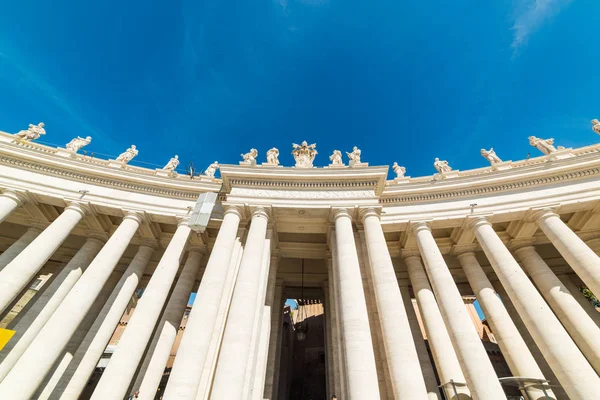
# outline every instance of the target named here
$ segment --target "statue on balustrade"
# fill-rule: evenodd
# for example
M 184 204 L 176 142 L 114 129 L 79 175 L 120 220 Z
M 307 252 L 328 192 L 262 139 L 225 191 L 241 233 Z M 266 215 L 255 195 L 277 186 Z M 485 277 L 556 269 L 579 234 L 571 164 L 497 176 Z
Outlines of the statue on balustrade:
M 180 162 L 178 159 L 178 155 L 175 155 L 174 157 L 170 159 L 168 163 L 163 167 L 163 170 L 167 171 L 172 172 L 177 168 L 180 163 Z
M 394 162 L 392 166 L 393 171 L 396 173 L 396 178 L 404 178 L 404 176 L 406 172 L 406 168 L 402 166 L 399 166 L 397 162 Z
M 132 146 L 118 156 L 116 160 L 121 162 L 125 164 L 132 160 L 134 157 L 138 155 L 139 151 L 137 150 L 135 145 L 132 145 Z
M 435 158 L 434 165 L 437 171 L 441 174 L 446 173 L 452 171 L 452 168 L 449 166 L 448 161 L 444 160 L 439 160 L 439 158 Z
M 491 165 L 502 163 L 502 161 L 497 155 L 492 147 L 489 151 L 485 150 L 486 149 L 481 149 L 481 155 L 490 162 Z
M 337 150 L 334 150 L 332 155 L 329 158 L 331 162 L 332 165 L 343 165 L 342 155 L 341 151 Z
M 591 121 L 592 125 L 592 130 L 596 133 L 600 135 L 600 122 L 598 119 L 594 119 Z
M 41 136 L 46 134 L 44 127 L 45 126 L 43 122 L 41 122 L 37 125 L 29 124 L 28 130 L 22 130 L 15 134 L 17 139 L 23 141 L 29 141 L 38 139 Z
M 314 159 L 318 153 L 316 150 L 316 143 L 310 145 L 305 141 L 300 145 L 294 143 L 292 144 L 293 148 L 292 154 L 296 162 L 296 168 L 312 168 Z
M 361 150 L 354 146 L 352 152 L 350 153 L 347 152 L 347 155 L 350 161 L 349 160 L 349 165 L 352 166 L 355 164 L 360 164 L 361 162 Z
M 267 159 L 267 164 L 272 165 L 279 165 L 279 163 L 280 163 L 278 159 L 279 151 L 277 148 L 271 148 L 271 149 L 267 151 L 266 155 Z
M 78 137 L 73 139 L 68 143 L 67 143 L 65 147 L 69 150 L 75 152 L 86 146 L 91 143 L 92 137 L 90 136 L 85 137 L 87 138 L 82 138 L 78 136 Z
M 534 136 L 530 136 L 528 139 L 531 146 L 535 147 L 543 153 L 543 154 L 548 155 L 559 150 L 563 150 L 565 148 L 562 146 L 554 147 L 554 138 L 544 139 L 538 138 Z
M 204 174 L 208 177 L 214 177 L 216 170 L 220 168 L 218 162 L 216 161 L 208 166 Z
M 256 149 L 252 148 L 248 153 L 242 154 L 241 155 L 243 159 L 243 163 L 246 164 L 252 165 L 256 165 L 256 157 L 258 156 L 258 152 Z

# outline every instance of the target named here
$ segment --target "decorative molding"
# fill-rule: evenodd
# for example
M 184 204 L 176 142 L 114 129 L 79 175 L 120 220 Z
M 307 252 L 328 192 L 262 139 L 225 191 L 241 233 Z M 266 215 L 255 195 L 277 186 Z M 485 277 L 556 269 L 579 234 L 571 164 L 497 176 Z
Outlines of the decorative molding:
M 246 188 L 233 188 L 231 194 L 235 196 L 262 197 L 268 198 L 307 199 L 343 199 L 366 198 L 375 198 L 376 196 L 373 190 L 353 190 L 355 191 L 345 190 L 334 191 L 330 190 L 324 191 L 274 190 Z

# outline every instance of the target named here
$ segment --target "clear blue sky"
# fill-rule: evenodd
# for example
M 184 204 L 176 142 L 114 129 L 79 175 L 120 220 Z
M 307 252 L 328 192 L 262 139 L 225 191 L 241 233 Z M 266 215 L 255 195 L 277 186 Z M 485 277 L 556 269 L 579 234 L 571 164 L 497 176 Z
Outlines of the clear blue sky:
M 398 161 L 413 177 L 433 173 L 433 157 L 446 158 L 456 170 L 483 166 L 487 163 L 479 154 L 480 148 L 494 146 L 501 158 L 515 160 L 539 153 L 527 144 L 528 135 L 556 138 L 558 146 L 583 146 L 600 140 L 590 129 L 590 119 L 600 116 L 600 34 L 598 30 L 599 0 L 401 1 L 312 0 L 222 1 L 52 1 L 23 0 L 3 3 L 0 21 L 0 130 L 14 132 L 43 120 L 48 132 L 43 141 L 62 145 L 77 135 L 94 137 L 88 151 L 117 155 L 134 142 L 141 153 L 135 161 L 164 165 L 174 153 L 179 155 L 183 166 L 192 160 L 202 170 L 211 162 L 238 163 L 240 154 L 256 146 L 263 161 L 266 149 L 278 146 L 283 164 L 292 165 L 291 143 L 305 140 L 318 143 L 317 165 L 324 165 L 334 148 L 349 152 L 354 144 L 362 148 L 363 160 L 379 166 Z

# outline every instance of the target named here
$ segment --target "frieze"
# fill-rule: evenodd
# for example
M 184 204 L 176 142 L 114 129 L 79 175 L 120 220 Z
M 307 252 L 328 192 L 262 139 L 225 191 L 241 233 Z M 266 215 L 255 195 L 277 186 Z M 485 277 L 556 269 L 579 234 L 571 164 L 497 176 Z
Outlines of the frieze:
M 275 198 L 308 199 L 345 199 L 368 198 L 372 198 L 376 197 L 374 190 L 343 190 L 335 191 L 331 190 L 321 191 L 306 191 L 284 190 L 256 189 L 250 188 L 233 188 L 230 195 L 239 196 Z

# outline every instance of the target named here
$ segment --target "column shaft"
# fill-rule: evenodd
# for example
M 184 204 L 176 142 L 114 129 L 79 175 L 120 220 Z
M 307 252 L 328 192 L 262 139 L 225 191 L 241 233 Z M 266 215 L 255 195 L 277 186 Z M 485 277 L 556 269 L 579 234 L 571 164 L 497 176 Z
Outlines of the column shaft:
M 4 221 L 8 215 L 10 215 L 15 209 L 19 207 L 23 204 L 16 193 L 11 190 L 4 190 L 0 197 L 0 223 Z
M 225 286 L 234 245 L 241 216 L 240 210 L 235 207 L 228 207 L 225 212 L 224 218 L 199 287 L 197 291 L 195 302 L 196 306 L 192 308 L 174 363 L 164 397 L 171 398 L 193 399 L 197 392 L 217 318 L 220 304 Z
M 568 394 L 574 399 L 583 399 L 594 398 L 593 392 L 597 392 L 597 388 L 600 387 L 600 379 L 546 303 L 498 236 L 489 222 L 482 218 L 478 218 L 473 225 L 474 232 L 501 283 L 545 358 Z
M 416 350 L 393 265 L 377 213 L 373 210 L 367 210 L 363 217 L 368 256 L 377 308 L 379 312 L 386 358 L 388 363 L 393 391 L 396 398 L 427 399 L 427 393 Z
M 159 386 L 181 323 L 203 255 L 198 249 L 194 249 L 188 253 L 188 257 L 159 322 L 151 344 L 148 350 L 147 355 L 138 374 L 138 378 L 133 388 L 134 393 L 139 390 L 139 399 L 153 400 Z
M 180 259 L 188 240 L 191 230 L 187 225 L 187 221 L 183 221 L 178 226 L 151 278 L 120 340 L 116 350 L 113 354 L 91 398 L 93 400 L 99 400 L 124 397 L 142 357 L 164 305 L 180 265 Z
M 276 282 L 273 297 L 271 316 L 271 332 L 270 337 L 266 372 L 264 393 L 263 395 L 265 399 L 269 400 L 273 399 L 273 390 L 274 380 L 276 373 L 275 369 L 277 364 L 276 359 L 282 322 L 283 304 L 283 287 L 281 283 L 277 283 Z
M 59 217 L 35 239 L 0 272 L 0 311 L 3 311 L 35 275 L 64 241 L 67 238 L 71 231 L 83 217 L 84 213 L 83 209 L 77 204 L 73 203 L 67 207 Z
M 244 249 L 223 338 L 215 375 L 211 398 L 218 399 L 241 399 L 245 397 L 243 391 L 251 353 L 253 329 L 255 318 L 258 313 L 257 307 L 257 300 L 261 294 L 261 271 L 265 241 L 267 231 L 268 217 L 266 210 L 259 208 L 253 212 L 252 219 Z
M 487 354 L 473 324 L 452 276 L 437 245 L 430 229 L 425 223 L 415 225 L 414 230 L 419 248 L 429 277 L 451 339 L 458 356 L 459 361 L 471 392 L 474 398 L 489 399 L 507 399 Z
M 328 273 L 330 284 L 330 294 L 332 301 L 332 305 L 333 329 L 332 333 L 334 340 L 334 351 L 335 359 L 334 361 L 337 365 L 339 381 L 337 381 L 336 394 L 341 398 L 345 398 L 347 393 L 347 380 L 345 356 L 345 351 L 343 341 L 340 302 L 338 286 L 336 283 L 339 279 L 337 274 L 338 268 L 333 266 L 337 264 L 337 253 L 335 239 L 335 232 L 332 232 L 331 244 L 332 256 L 328 263 Z
M 0 384 L 0 398 L 8 398 L 12 400 L 29 399 L 57 359 L 94 302 L 138 228 L 141 221 L 139 216 L 135 214 L 128 214 L 84 273 L 62 302 L 58 308 L 7 376 Z M 43 233 L 36 240 L 41 239 Z
M 594 321 L 597 326 L 600 326 L 600 312 L 598 312 L 594 306 L 579 290 L 579 288 L 570 277 L 569 275 L 560 275 L 559 278 L 568 291 L 572 294 L 575 299 L 579 304 L 586 312 L 590 318 Z
M 457 255 L 471 287 L 482 308 L 483 312 L 490 324 L 502 353 L 513 375 L 530 378 L 545 379 L 543 374 L 504 306 L 475 256 L 474 252 L 467 252 Z M 529 387 L 524 395 L 528 395 L 532 399 L 538 399 L 543 398 L 543 391 L 534 387 Z M 547 391 L 553 396 L 552 390 Z
M 42 232 L 39 228 L 31 227 L 17 240 L 5 251 L 0 255 L 0 271 L 2 271 L 6 265 L 7 265 L 19 254 Z

